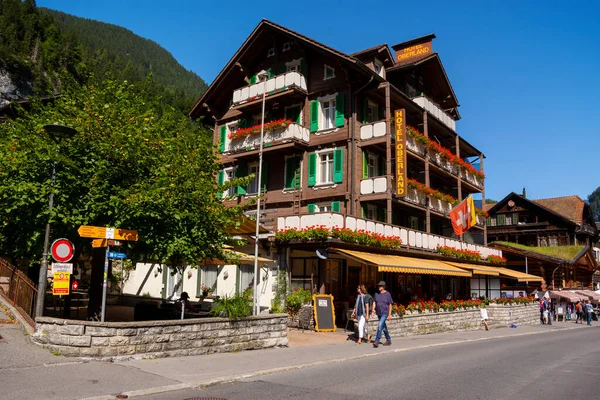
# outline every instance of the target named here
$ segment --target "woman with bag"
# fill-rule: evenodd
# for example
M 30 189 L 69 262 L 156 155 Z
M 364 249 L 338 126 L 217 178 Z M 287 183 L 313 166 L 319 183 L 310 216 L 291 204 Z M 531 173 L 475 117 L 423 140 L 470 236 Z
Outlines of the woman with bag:
M 366 328 L 366 323 L 368 320 L 368 311 L 373 301 L 370 295 L 366 291 L 366 287 L 362 284 L 357 287 L 357 297 L 356 301 L 355 306 L 352 313 L 352 317 L 357 319 L 358 323 L 358 335 L 359 337 L 356 344 L 361 344 L 365 335 L 367 336 L 367 342 L 371 341 L 370 340 L 370 335 L 368 335 L 368 331 Z

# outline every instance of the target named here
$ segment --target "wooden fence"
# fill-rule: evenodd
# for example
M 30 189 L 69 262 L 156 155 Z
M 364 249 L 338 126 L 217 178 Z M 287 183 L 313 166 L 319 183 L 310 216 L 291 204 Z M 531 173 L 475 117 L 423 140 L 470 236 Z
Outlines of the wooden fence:
M 35 327 L 34 317 L 37 292 L 36 285 L 23 273 L 4 259 L 0 257 L 0 295 L 9 301 L 32 327 Z

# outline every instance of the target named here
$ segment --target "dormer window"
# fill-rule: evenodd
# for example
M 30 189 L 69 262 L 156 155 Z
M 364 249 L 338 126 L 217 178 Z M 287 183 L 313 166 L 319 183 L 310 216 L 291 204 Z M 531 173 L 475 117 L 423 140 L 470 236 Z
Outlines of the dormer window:
M 335 69 L 325 64 L 324 67 L 324 80 L 335 78 Z
M 298 59 L 286 63 L 286 71 L 289 72 L 293 71 L 300 72 L 301 72 L 301 61 L 302 60 Z
M 384 68 L 382 62 L 378 59 L 374 59 L 374 70 L 379 76 L 383 77 L 384 73 Z
M 285 52 L 291 49 L 291 43 L 289 42 L 285 42 L 283 45 L 282 52 Z
M 275 48 L 273 47 L 268 50 L 268 52 L 267 57 L 271 57 L 275 56 Z

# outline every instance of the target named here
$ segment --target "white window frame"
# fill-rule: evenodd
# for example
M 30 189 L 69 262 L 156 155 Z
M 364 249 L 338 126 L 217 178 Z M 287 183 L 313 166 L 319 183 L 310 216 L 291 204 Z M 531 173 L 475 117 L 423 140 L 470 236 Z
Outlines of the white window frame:
M 285 63 L 286 67 L 286 72 L 290 72 L 294 71 L 300 73 L 301 73 L 300 68 L 301 70 L 301 59 L 295 59 L 293 60 Z
M 316 185 L 334 185 L 334 154 L 335 148 L 327 149 L 316 151 L 317 156 L 316 177 Z M 321 156 L 326 154 L 329 154 L 331 158 L 331 168 L 328 174 L 331 178 L 331 181 L 327 182 L 323 182 L 321 179 L 322 171 L 321 163 L 322 165 Z M 328 163 L 329 165 L 329 160 Z
M 200 266 L 199 270 L 200 276 L 200 282 L 204 284 L 211 289 L 212 292 L 215 293 L 217 292 L 218 280 L 218 266 L 214 265 L 203 265 L 205 266 Z M 207 284 L 206 279 L 205 277 L 208 269 L 212 269 L 211 270 L 210 272 L 214 272 L 215 273 L 214 284 L 210 286 Z M 197 293 L 197 297 L 201 297 L 199 296 L 203 293 Z
M 285 42 L 282 47 L 282 52 L 285 52 L 290 50 L 291 48 L 291 42 L 287 41 L 289 42 Z
M 317 98 L 319 102 L 319 131 L 332 131 L 337 129 L 335 122 L 335 117 L 336 103 L 337 93 L 325 96 Z M 327 102 L 333 103 L 332 112 L 333 113 L 332 126 L 330 127 L 325 127 L 325 112 L 324 103 Z
M 506 214 L 505 220 L 506 222 L 507 227 L 509 225 L 513 225 L 512 216 L 511 214 Z
M 378 177 L 378 163 L 379 161 L 377 155 L 373 153 L 367 152 L 367 160 L 368 178 Z M 372 174 L 371 172 L 371 168 L 373 169 Z
M 368 102 L 367 107 L 368 111 L 370 108 L 371 112 L 371 116 L 370 121 L 367 117 L 368 123 L 374 123 L 378 121 L 379 111 L 379 105 L 369 99 L 366 101 Z
M 303 107 L 302 103 L 297 103 L 287 106 L 285 106 L 284 111 L 284 117 L 286 113 L 287 115 L 287 111 L 289 108 L 298 107 L 299 105 L 300 109 L 300 121 L 299 125 L 303 125 L 304 122 L 303 117 Z M 296 123 L 294 120 L 293 123 Z
M 226 129 L 225 146 L 226 151 L 228 151 L 229 146 L 231 142 L 231 139 L 229 139 L 229 134 L 239 129 L 239 120 L 235 120 L 237 121 L 232 121 L 225 124 L 226 125 Z
M 249 196 L 254 196 L 258 195 L 258 180 L 259 168 L 259 164 L 255 162 L 256 163 L 252 163 L 248 164 L 248 175 L 255 173 L 255 177 L 254 180 L 249 183 L 247 187 L 247 191 L 246 195 Z M 252 191 L 250 186 L 254 184 L 255 181 L 256 183 L 257 189 L 256 191 Z M 255 172 L 251 171 L 255 168 Z
M 223 183 L 229 182 L 231 180 L 235 178 L 235 172 L 237 167 L 229 167 L 223 169 Z M 230 188 L 223 192 L 223 198 L 227 198 L 235 196 L 235 187 L 230 187 Z M 231 174 L 231 176 L 228 175 Z
M 335 78 L 335 68 L 332 67 L 326 64 L 324 64 L 324 71 L 323 80 L 327 80 Z M 332 75 L 328 76 L 327 71 L 328 73 L 328 68 L 331 72 L 331 74 Z
M 494 215 L 494 217 L 490 217 L 490 225 L 488 226 L 497 226 L 497 219 Z
M 284 192 L 293 192 L 298 191 L 302 189 L 303 179 L 302 173 L 303 169 L 303 158 L 302 156 L 297 154 L 298 155 L 294 155 L 286 156 L 284 158 Z M 285 178 L 287 175 L 287 169 L 288 165 L 287 160 L 291 158 L 297 158 L 295 157 L 300 157 L 300 181 L 299 186 L 296 190 L 296 188 L 285 188 Z
M 375 58 L 373 63 L 374 67 L 374 70 L 379 76 L 384 77 L 384 67 L 382 62 L 377 58 Z M 378 70 L 379 67 L 379 72 Z

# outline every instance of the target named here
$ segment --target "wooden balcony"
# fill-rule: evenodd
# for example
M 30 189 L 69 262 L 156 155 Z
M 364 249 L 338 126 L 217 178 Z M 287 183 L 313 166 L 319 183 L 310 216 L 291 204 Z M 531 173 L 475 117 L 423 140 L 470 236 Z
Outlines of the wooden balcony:
M 360 191 L 361 195 L 365 195 L 377 193 L 385 193 L 387 190 L 387 177 L 372 177 L 374 178 L 369 178 L 361 180 Z
M 452 163 L 448 160 L 442 157 L 439 153 L 433 152 L 429 152 L 428 157 L 429 161 L 438 166 L 442 169 L 454 175 L 458 175 L 458 166 Z
M 412 98 L 412 100 L 426 110 L 433 116 L 435 117 L 455 132 L 456 132 L 456 123 L 453 118 L 448 115 L 447 113 L 440 109 L 438 105 L 430 100 L 424 96 Z
M 460 172 L 460 176 L 463 180 L 472 185 L 480 189 L 484 188 L 483 187 L 483 180 L 476 176 L 474 173 L 461 169 Z
M 414 153 L 423 157 L 425 156 L 427 150 L 426 146 L 420 143 L 418 143 L 414 137 L 410 135 L 406 135 L 406 146 L 408 150 Z
M 252 85 L 246 86 L 236 90 L 233 93 L 232 105 L 237 106 L 256 99 L 262 96 L 265 91 L 267 96 L 290 89 L 297 88 L 306 91 L 307 89 L 307 83 L 305 77 L 297 71 L 291 71 L 271 78 L 264 82 L 259 82 Z
M 386 135 L 386 125 L 385 121 L 378 121 L 373 123 L 362 125 L 360 129 L 360 137 L 362 140 L 366 140 L 374 138 L 383 137 Z
M 272 130 L 264 133 L 263 147 L 266 144 L 270 144 L 285 143 L 295 141 L 307 144 L 309 143 L 310 135 L 309 129 L 295 123 L 292 123 L 286 127 Z M 224 153 L 236 153 L 258 149 L 260 145 L 260 133 L 250 135 L 244 138 L 232 140 L 227 139 L 227 142 Z

